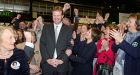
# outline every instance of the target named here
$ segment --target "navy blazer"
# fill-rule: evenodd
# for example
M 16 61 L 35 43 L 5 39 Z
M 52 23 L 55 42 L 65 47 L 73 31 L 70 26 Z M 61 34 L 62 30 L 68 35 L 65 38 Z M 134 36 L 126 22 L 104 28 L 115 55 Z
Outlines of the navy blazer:
M 9 58 L 7 59 L 0 59 L 0 75 L 29 75 L 29 70 L 28 59 L 26 58 L 28 58 L 24 52 L 25 51 L 21 50 L 15 48 L 14 51 L 13 55 Z M 13 64 L 17 64 L 19 65 L 15 68 L 11 65 L 15 65 Z
M 118 50 L 118 48 L 120 48 L 125 51 L 126 55 L 125 55 L 124 70 L 124 75 L 140 75 L 140 36 L 137 38 L 130 44 L 124 40 L 123 42 L 118 45 L 113 44 L 113 46 L 112 46 L 114 50 Z

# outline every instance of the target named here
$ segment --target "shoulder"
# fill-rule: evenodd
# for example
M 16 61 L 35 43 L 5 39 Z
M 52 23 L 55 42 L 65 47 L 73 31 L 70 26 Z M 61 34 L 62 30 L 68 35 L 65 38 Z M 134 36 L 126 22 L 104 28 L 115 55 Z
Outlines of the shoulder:
M 25 52 L 24 51 L 24 50 L 16 48 L 14 50 L 14 56 L 26 56 Z
M 140 41 L 140 36 L 139 36 L 135 39 L 138 40 Z
M 49 28 L 53 26 L 53 23 L 46 23 L 48 24 L 44 24 L 43 28 Z
M 62 26 L 64 30 L 65 29 L 67 31 L 72 32 L 73 31 L 72 27 L 68 26 L 63 24 Z

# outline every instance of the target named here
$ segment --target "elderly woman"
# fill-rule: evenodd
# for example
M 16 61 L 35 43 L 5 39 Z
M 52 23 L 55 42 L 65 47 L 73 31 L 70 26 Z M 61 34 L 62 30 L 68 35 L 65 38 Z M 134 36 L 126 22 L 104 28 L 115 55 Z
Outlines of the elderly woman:
M 140 30 L 139 32 L 140 28 L 140 15 L 136 14 L 133 14 L 129 16 L 127 24 L 128 31 L 125 36 L 120 33 L 119 31 L 115 30 L 110 31 L 110 36 L 112 36 L 115 40 L 116 43 L 113 46 L 113 50 L 116 50 L 117 51 L 117 55 L 114 68 L 113 73 L 113 75 L 140 75 Z
M 20 50 L 16 48 L 15 48 L 14 44 L 15 46 L 15 39 L 14 30 L 10 27 L 8 27 L 0 26 L 0 75 L 29 75 L 29 72 L 28 59 L 26 55 L 23 50 Z

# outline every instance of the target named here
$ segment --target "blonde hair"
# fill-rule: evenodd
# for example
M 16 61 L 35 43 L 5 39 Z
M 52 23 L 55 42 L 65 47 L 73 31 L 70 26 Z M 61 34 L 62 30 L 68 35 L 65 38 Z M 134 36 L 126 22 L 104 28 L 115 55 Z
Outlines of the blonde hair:
M 139 32 L 140 30 L 140 13 L 137 13 L 137 17 L 136 24 L 137 26 L 136 28 Z
M 131 18 L 132 18 L 136 20 L 135 22 L 136 26 L 136 30 L 140 31 L 140 13 L 135 13 L 133 14 L 132 14 L 128 17 Z
M 60 6 L 56 6 L 54 7 L 52 12 L 55 11 L 61 11 L 62 13 L 62 15 L 64 15 L 63 8 Z
M 2 41 L 1 37 L 2 35 L 5 30 L 11 30 L 9 31 L 13 32 L 14 35 L 14 31 L 13 27 L 9 26 L 0 26 L 0 41 Z

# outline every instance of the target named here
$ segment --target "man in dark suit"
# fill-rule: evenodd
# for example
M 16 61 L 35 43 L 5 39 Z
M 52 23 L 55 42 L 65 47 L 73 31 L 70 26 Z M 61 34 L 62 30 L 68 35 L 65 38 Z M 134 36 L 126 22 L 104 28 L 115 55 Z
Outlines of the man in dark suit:
M 70 43 L 72 35 L 72 30 L 71 28 L 67 26 L 62 23 L 63 13 L 62 8 L 60 7 L 55 7 L 52 12 L 53 24 L 44 25 L 44 26 L 41 37 L 40 42 L 40 48 L 42 59 L 41 63 L 42 75 L 67 75 L 69 65 L 67 64 L 69 64 L 68 61 L 69 63 L 68 57 L 65 53 L 66 50 L 71 50 L 71 45 Z

